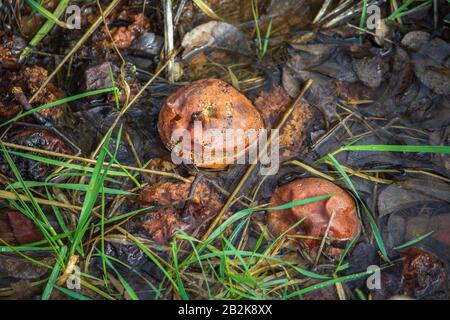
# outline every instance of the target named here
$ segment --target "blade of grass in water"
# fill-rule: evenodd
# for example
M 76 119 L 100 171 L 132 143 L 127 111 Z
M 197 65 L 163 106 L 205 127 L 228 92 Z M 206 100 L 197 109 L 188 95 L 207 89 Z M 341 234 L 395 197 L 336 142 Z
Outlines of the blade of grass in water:
M 368 0 L 363 0 L 362 4 L 361 19 L 360 17 L 359 27 L 365 29 L 366 21 L 367 3 Z
M 10 252 L 21 251 L 51 251 L 54 249 L 50 247 L 42 247 L 24 246 L 14 246 L 16 247 L 10 246 L 0 246 L 0 253 Z
M 183 300 L 189 300 L 189 297 L 186 292 L 183 283 L 180 273 L 178 262 L 178 251 L 175 239 L 173 242 L 172 240 L 172 257 L 174 268 L 173 272 L 175 273 L 175 277 L 178 285 L 178 291 L 180 295 Z
M 63 22 L 59 20 L 59 16 L 57 11 L 55 11 L 55 14 L 52 13 L 35 1 L 33 0 L 26 0 L 27 4 L 44 17 L 49 20 L 61 27 L 66 28 L 66 24 Z M 61 2 L 67 6 L 67 5 L 69 1 L 67 0 L 62 0 Z
M 29 189 L 26 185 L 20 173 L 11 157 L 8 152 L 2 141 L 0 139 L 0 148 L 12 171 L 15 177 L 19 182 L 23 188 L 25 194 L 28 198 L 37 214 L 39 215 L 40 219 L 38 219 L 36 215 L 13 188 L 13 193 L 16 195 L 17 199 L 21 206 L 20 206 L 14 201 L 10 201 L 11 205 L 33 221 L 37 225 L 44 236 L 47 240 L 49 244 L 53 247 L 56 254 L 58 255 L 58 247 L 61 243 L 58 244 L 54 239 L 57 234 L 48 220 L 46 216 Z
M 91 300 L 90 298 L 78 293 L 60 286 L 54 285 L 54 289 L 55 288 L 68 296 L 76 300 Z
M 78 221 L 74 236 L 74 240 L 70 250 L 69 256 L 72 256 L 75 251 L 81 242 L 84 235 L 88 227 L 88 224 L 91 218 L 91 213 L 103 185 L 104 178 L 109 169 L 109 167 L 112 163 L 112 160 L 109 164 L 102 172 L 103 163 L 106 157 L 106 148 L 108 148 L 111 137 L 111 131 L 109 131 L 102 148 L 98 156 L 96 165 L 92 174 L 90 182 L 88 191 L 86 194 Z M 118 141 L 117 145 L 120 143 L 121 139 L 122 126 L 120 128 L 117 141 Z M 82 247 L 79 248 L 82 250 Z
M 328 195 L 320 196 L 295 201 L 275 207 L 267 208 L 260 207 L 258 208 L 250 208 L 242 210 L 236 213 L 228 219 L 213 232 L 211 234 L 206 242 L 210 242 L 216 238 L 225 231 L 228 226 L 254 212 L 270 210 L 282 210 L 289 209 L 296 206 L 307 204 L 318 201 L 324 200 L 331 197 L 332 194 Z
M 328 158 L 333 164 L 338 171 L 344 179 L 349 188 L 350 188 L 359 201 L 363 208 L 367 216 L 373 233 L 378 246 L 383 255 L 384 259 L 389 262 L 390 261 L 378 226 L 372 214 L 360 197 L 358 192 L 349 177 L 345 172 L 333 155 L 329 154 Z
M 339 261 L 336 267 L 335 272 L 337 272 L 342 269 L 341 268 L 341 267 L 345 259 L 345 258 L 349 252 L 358 238 L 359 237 L 355 237 L 351 239 L 351 240 L 347 245 L 340 257 Z
M 410 14 L 426 6 L 431 5 L 431 1 L 426 1 L 415 7 L 411 9 L 408 9 L 409 5 L 410 5 L 416 1 L 414 0 L 409 0 L 405 2 L 404 2 L 401 6 L 388 16 L 388 20 L 394 20 L 398 18 L 399 17 L 404 16 L 408 14 Z
M 110 269 L 112 269 L 117 276 L 120 282 L 129 296 L 132 300 L 139 300 L 138 296 L 137 295 L 130 285 L 117 270 L 109 260 L 107 256 L 104 256 L 106 264 L 107 264 Z
M 47 20 L 42 26 L 30 42 L 28 46 L 23 50 L 20 56 L 20 60 L 22 60 L 29 55 L 33 47 L 37 46 L 43 39 L 51 30 L 56 23 L 62 27 L 66 27 L 66 24 L 58 20 L 64 12 L 68 6 L 69 0 L 61 0 L 58 5 L 53 14 L 48 11 L 37 4 L 31 0 L 26 1 L 32 6 L 33 3 L 37 5 L 36 10 L 45 16 Z
M 212 296 L 210 287 L 209 282 L 207 278 L 206 272 L 195 245 L 191 238 L 186 232 L 182 230 L 178 230 L 179 234 L 176 237 L 187 240 L 189 243 L 194 253 L 194 255 L 197 260 L 203 276 L 204 277 L 208 295 L 208 299 L 211 300 Z
M 57 188 L 87 192 L 89 189 L 89 185 L 85 184 L 58 183 L 45 182 L 33 181 L 24 181 L 25 185 L 30 188 L 35 187 L 50 187 Z M 132 195 L 133 193 L 126 191 L 117 189 L 105 188 L 105 193 L 113 195 Z M 7 188 L 8 190 L 8 187 L 16 189 L 22 189 L 21 183 L 17 182 L 9 185 Z
M 261 60 L 264 57 L 267 52 L 269 43 L 270 36 L 272 31 L 273 20 L 272 19 L 269 23 L 266 33 L 264 41 L 263 49 L 261 53 Z
M 0 123 L 0 127 L 6 126 L 19 120 L 20 119 L 36 112 L 67 103 L 68 103 L 87 97 L 115 91 L 116 87 L 109 87 L 105 88 L 86 92 L 69 97 L 64 98 L 32 109 L 24 112 L 16 116 L 1 124 Z
M 56 220 L 57 220 L 60 227 L 65 234 L 68 234 L 68 237 L 71 242 L 72 240 L 72 236 L 71 238 L 70 232 L 66 225 L 62 216 L 57 206 L 51 205 L 51 207 L 54 213 Z M 52 201 L 54 200 L 53 197 L 47 188 L 45 188 L 48 199 Z
M 435 232 L 433 231 L 430 232 L 418 237 L 418 238 L 411 240 L 401 245 L 394 247 L 395 250 L 399 250 L 416 244 L 421 241 L 427 238 L 433 234 Z
M 62 267 L 62 266 L 61 262 L 57 261 L 56 261 L 51 274 L 48 281 L 41 298 L 43 300 L 49 300 L 55 284 L 58 276 Z M 62 258 L 63 261 L 67 252 L 67 246 L 63 246 L 61 249 L 60 255 Z
M 300 296 L 307 293 L 317 290 L 321 288 L 336 284 L 336 283 L 340 283 L 352 280 L 357 279 L 370 275 L 376 271 L 378 270 L 370 270 L 362 272 L 346 276 L 335 278 L 331 280 L 324 281 L 320 283 L 304 288 L 287 295 L 286 298 L 289 299 Z
M 343 151 L 347 150 L 348 151 L 365 151 L 386 152 L 400 152 L 427 153 L 450 154 L 450 146 L 433 146 L 425 145 L 427 146 L 396 145 L 353 145 L 349 146 L 343 147 Z
M 75 164 L 54 159 L 43 157 L 33 154 L 25 153 L 17 151 L 6 150 L 5 151 L 6 153 L 18 156 L 43 163 L 52 165 L 58 167 L 62 167 L 70 169 L 88 172 L 94 172 L 94 168 L 87 166 L 79 165 Z M 113 176 L 118 176 L 125 177 L 129 176 L 124 172 L 118 171 L 108 171 L 107 174 Z M 103 173 L 105 170 L 100 171 Z

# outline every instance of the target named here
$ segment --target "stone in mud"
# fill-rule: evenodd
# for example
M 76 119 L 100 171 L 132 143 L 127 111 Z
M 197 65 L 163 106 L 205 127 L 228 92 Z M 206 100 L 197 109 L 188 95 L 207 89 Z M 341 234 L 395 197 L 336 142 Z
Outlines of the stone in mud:
M 436 93 L 446 95 L 450 94 L 450 74 L 449 70 L 450 66 L 450 61 L 448 57 L 450 54 L 450 44 L 439 38 L 434 38 L 420 46 L 417 52 L 411 53 L 411 59 L 414 66 L 414 72 L 417 78 L 426 86 L 431 89 Z
M 295 68 L 300 69 L 305 69 L 322 64 L 331 56 L 336 49 L 336 45 L 330 44 L 307 44 L 309 45 L 301 44 L 291 44 L 291 46 L 297 50 L 296 54 L 297 58 Z
M 155 56 L 159 54 L 161 50 L 162 46 L 164 42 L 163 38 L 154 34 L 154 33 L 147 32 L 142 34 L 139 38 L 137 38 L 132 47 L 132 49 L 145 54 Z
M 358 101 L 365 100 L 372 100 L 374 96 L 374 89 L 367 87 L 363 84 L 359 82 L 340 81 L 336 81 L 336 91 L 339 97 L 344 99 L 348 103 L 356 105 Z
M 0 274 L 5 277 L 16 278 L 14 279 L 35 280 L 41 278 L 49 272 L 49 269 L 38 265 L 36 263 L 30 262 L 25 259 L 21 257 L 14 257 L 6 255 L 0 254 Z M 49 257 L 41 259 L 35 259 L 41 262 L 50 266 L 54 265 L 54 258 Z
M 449 69 L 444 67 L 440 67 L 430 64 L 427 59 L 416 59 L 413 61 L 414 65 L 414 71 L 417 78 L 425 85 L 431 89 L 438 94 L 442 94 L 445 95 L 450 94 L 450 74 Z
M 27 129 L 14 134 L 10 137 L 5 139 L 7 142 L 33 148 L 59 153 L 72 154 L 71 150 L 67 146 L 63 139 L 44 129 Z M 16 166 L 25 180 L 42 181 L 51 173 L 54 168 L 53 166 L 40 162 L 22 157 L 11 155 L 12 158 Z M 12 177 L 13 175 L 9 165 L 2 155 L 0 158 L 0 171 Z
M 103 63 L 89 67 L 85 72 L 84 77 L 84 87 L 86 91 L 96 90 L 111 87 L 113 84 L 112 82 L 114 78 L 114 84 L 120 88 L 118 94 L 119 102 L 124 104 L 127 99 L 127 94 L 128 88 L 130 93 L 129 100 L 131 100 L 136 95 L 140 88 L 140 86 L 132 67 L 130 64 L 126 64 L 122 75 L 120 68 L 110 62 L 103 62 Z M 113 102 L 115 101 L 115 96 L 112 92 L 108 94 L 108 101 Z M 123 75 L 124 79 L 120 79 Z
M 283 87 L 291 98 L 296 98 L 300 92 L 302 86 L 308 79 L 312 79 L 313 83 L 311 86 L 305 99 L 311 106 L 316 106 L 323 114 L 327 120 L 327 121 L 332 122 L 337 119 L 336 105 L 338 101 L 334 80 L 319 73 L 307 71 L 296 68 L 298 57 L 293 56 L 283 69 L 282 80 Z
M 164 244 L 168 243 L 175 234 L 177 228 L 189 233 L 193 232 L 204 223 L 210 220 L 220 210 L 222 203 L 217 192 L 210 188 L 205 182 L 199 182 L 196 186 L 192 199 L 188 199 L 192 188 L 191 183 L 172 182 L 162 181 L 143 190 L 141 194 L 141 202 L 147 205 L 152 204 L 156 204 L 165 207 L 153 212 L 149 213 L 143 225 L 144 228 L 155 241 Z
M 361 59 L 353 59 L 353 68 L 356 73 L 363 84 L 371 88 L 378 88 L 383 80 L 383 77 L 388 68 L 387 64 L 383 60 L 380 56 L 375 56 L 373 57 L 365 57 Z
M 291 152 L 300 152 L 305 142 L 305 133 L 307 124 L 311 117 L 311 114 L 309 104 L 303 99 L 296 107 L 286 123 L 280 131 L 279 135 L 280 139 L 280 147 L 286 150 L 281 153 L 282 158 L 287 158 L 291 156 Z M 272 129 L 276 126 L 285 112 L 292 102 L 291 99 L 284 89 L 278 86 L 274 85 L 270 91 L 262 91 L 259 96 L 254 102 L 255 106 L 261 114 L 265 124 L 266 129 Z
M 212 21 L 207 23 L 197 26 L 184 36 L 182 43 L 182 45 L 185 49 L 183 53 L 183 58 L 187 59 L 208 48 L 215 48 L 224 49 L 231 52 L 236 52 L 242 54 L 251 54 L 251 50 L 247 36 L 233 25 L 224 22 Z
M 416 31 L 412 31 L 408 33 L 402 38 L 401 43 L 404 47 L 410 50 L 417 51 L 425 44 L 429 42 L 430 38 L 430 34 L 426 32 L 418 30 Z
M 220 80 L 214 79 L 203 79 L 179 89 L 169 97 L 159 113 L 158 130 L 161 138 L 168 149 L 173 151 L 180 158 L 205 168 L 224 168 L 246 154 L 256 141 L 244 136 L 250 130 L 254 130 L 256 140 L 259 134 L 258 130 L 264 128 L 263 122 L 259 113 L 249 100 L 230 85 Z M 223 133 L 228 129 L 234 139 L 228 138 Z
M 418 248 L 411 248 L 401 254 L 403 258 L 403 276 L 401 286 L 401 290 L 403 294 L 419 299 L 436 293 L 446 288 L 447 284 L 447 276 L 445 266 L 437 257 L 428 252 Z
M 351 196 L 341 188 L 325 179 L 317 178 L 305 178 L 303 179 L 298 179 L 276 189 L 270 202 L 272 207 L 282 205 L 294 201 L 330 194 L 335 194 L 327 199 L 283 210 L 267 211 L 267 220 L 269 229 L 274 236 L 279 236 L 285 232 L 296 223 L 303 219 L 305 220 L 298 226 L 287 233 L 291 235 L 300 234 L 314 239 L 303 239 L 299 241 L 311 258 L 316 257 L 319 247 L 328 225 L 333 211 L 335 215 L 330 227 L 327 237 L 331 240 L 331 246 L 325 247 L 323 253 L 334 259 L 338 259 L 345 247 L 346 243 L 359 234 L 360 228 L 360 224 L 356 209 L 355 203 Z

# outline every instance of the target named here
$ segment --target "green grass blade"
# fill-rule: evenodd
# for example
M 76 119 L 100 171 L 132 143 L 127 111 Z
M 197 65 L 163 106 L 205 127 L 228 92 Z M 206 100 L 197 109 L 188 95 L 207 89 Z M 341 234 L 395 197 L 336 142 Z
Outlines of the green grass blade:
M 402 145 L 353 145 L 349 146 L 344 146 L 340 151 L 364 151 L 387 152 L 391 152 L 424 153 L 449 154 L 450 154 L 450 146 L 432 146 L 426 145 L 422 146 Z
M 91 96 L 110 92 L 115 90 L 115 86 L 106 88 L 86 92 L 69 97 L 64 98 L 32 109 L 24 112 L 12 118 L 7 121 L 0 124 L 0 128 L 1 127 L 8 125 L 17 121 L 22 118 L 32 114 L 36 112 L 40 111 L 60 105 L 78 100 L 87 97 Z
M 383 255 L 383 256 L 386 261 L 390 261 L 382 238 L 381 233 L 375 220 L 372 214 L 360 197 L 358 192 L 349 177 L 340 165 L 333 155 L 329 154 L 328 158 L 333 164 L 340 174 L 344 179 L 346 183 L 352 191 L 359 201 L 363 208 L 367 216 L 373 233 L 378 246 Z
M 359 27 L 365 29 L 366 23 L 367 4 L 367 2 L 369 0 L 363 0 L 362 5 L 361 17 L 359 23 Z
M 37 187 L 50 187 L 63 189 L 79 191 L 86 192 L 89 190 L 89 185 L 85 184 L 58 183 L 45 182 L 33 181 L 24 181 L 25 185 L 30 188 Z M 126 191 L 117 189 L 105 188 L 104 190 L 106 194 L 117 195 L 132 195 L 133 193 Z M 20 189 L 24 187 L 18 182 L 8 185 L 9 188 Z
M 89 187 L 84 200 L 83 203 L 78 222 L 77 227 L 75 231 L 73 244 L 71 248 L 69 256 L 72 256 L 78 246 L 81 242 L 83 236 L 88 227 L 88 223 L 91 217 L 91 213 L 94 206 L 96 202 L 101 189 L 103 186 L 103 179 L 108 171 L 109 167 L 108 165 L 105 169 L 102 174 L 102 168 L 106 157 L 106 153 L 105 149 L 109 146 L 109 142 L 111 138 L 111 131 L 109 131 L 107 136 L 102 147 L 98 156 L 96 164 L 90 180 Z M 117 139 L 118 143 L 120 143 L 121 139 Z M 121 132 L 119 130 L 119 135 Z
M 136 293 L 125 279 L 112 264 L 109 260 L 107 256 L 104 256 L 106 264 L 108 265 L 108 267 L 112 269 L 116 275 L 117 275 L 118 279 L 131 299 L 134 300 L 139 300 L 139 299 Z
M 68 296 L 76 300 L 91 300 L 90 298 L 78 293 L 60 286 L 54 285 L 54 289 L 55 288 Z
M 44 157 L 32 154 L 9 150 L 5 149 L 4 153 L 5 152 L 9 154 L 19 156 L 28 159 L 51 165 L 58 167 L 62 167 L 75 170 L 88 172 L 93 173 L 95 169 L 91 167 L 87 166 L 79 165 L 58 160 Z M 108 171 L 108 175 L 114 176 L 127 177 L 126 173 L 119 171 Z M 100 171 L 103 173 L 105 170 Z
M 47 10 L 38 5 L 35 9 L 45 16 L 46 16 L 47 20 L 42 26 L 32 39 L 29 44 L 22 52 L 20 56 L 20 60 L 22 60 L 29 55 L 32 50 L 32 48 L 38 45 L 51 30 L 54 27 L 55 23 L 62 27 L 66 27 L 66 24 L 58 20 L 64 12 L 68 6 L 69 0 L 61 0 L 58 5 L 53 14 Z M 26 1 L 33 7 L 32 3 L 36 3 L 31 0 Z
M 174 271 L 175 276 L 178 286 L 178 292 L 183 300 L 189 300 L 189 297 L 186 292 L 183 283 L 180 273 L 178 262 L 178 250 L 176 245 L 176 241 L 172 241 L 172 257 L 174 268 L 173 273 Z
M 325 281 L 319 283 L 299 290 L 287 295 L 286 298 L 289 299 L 320 289 L 337 283 L 340 283 L 361 278 L 370 275 L 376 271 L 378 270 L 369 270 L 367 271 L 366 271 L 350 275 L 340 277 Z
M 43 293 L 41 299 L 44 300 L 49 300 L 58 276 L 62 267 L 62 263 L 57 261 L 54 266 L 53 269 Z M 67 246 L 63 246 L 61 249 L 60 256 L 64 258 L 67 252 Z
M 421 241 L 427 238 L 433 234 L 434 232 L 435 231 L 430 231 L 432 232 L 429 232 L 416 238 L 417 239 L 413 239 L 401 245 L 394 247 L 395 250 L 399 250 L 416 244 Z
M 55 24 L 59 25 L 61 27 L 65 28 L 66 24 L 58 19 L 60 15 L 59 12 L 61 10 L 55 10 L 55 14 L 54 14 L 43 7 L 35 1 L 33 0 L 26 0 L 27 4 L 40 14 Z M 67 0 L 62 0 L 63 5 L 65 5 L 64 10 L 67 5 L 69 1 Z

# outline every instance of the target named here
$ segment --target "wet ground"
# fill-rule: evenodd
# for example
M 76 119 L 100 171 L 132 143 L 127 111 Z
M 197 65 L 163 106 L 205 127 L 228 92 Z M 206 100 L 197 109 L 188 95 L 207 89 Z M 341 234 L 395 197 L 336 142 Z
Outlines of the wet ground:
M 366 278 L 349 279 L 302 295 L 303 299 L 385 299 L 400 295 L 420 299 L 448 299 L 448 275 L 450 263 L 449 145 L 450 85 L 449 3 L 438 0 L 436 11 L 431 4 L 397 18 L 385 19 L 375 33 L 360 28 L 361 5 L 358 1 L 284 0 L 249 1 L 204 1 L 212 11 L 203 10 L 193 1 L 174 1 L 172 26 L 167 26 L 167 12 L 160 1 L 99 1 L 106 16 L 103 23 L 97 1 L 70 1 L 81 6 L 81 30 L 69 30 L 56 27 L 24 58 L 21 54 L 45 19 L 19 0 L 16 5 L 0 0 L 0 109 L 2 140 L 15 153 L 10 156 L 24 180 L 60 183 L 89 183 L 91 178 L 66 174 L 70 170 L 20 155 L 17 151 L 87 166 L 83 159 L 96 159 L 105 136 L 114 128 L 109 145 L 112 154 L 118 146 L 116 161 L 136 175 L 136 179 L 120 177 L 105 182 L 105 187 L 131 191 L 134 195 L 106 195 L 105 218 L 110 219 L 140 208 L 154 207 L 106 226 L 103 253 L 125 263 L 114 262 L 115 270 L 124 277 L 141 298 L 175 299 L 180 297 L 157 265 L 128 235 L 136 237 L 163 260 L 173 262 L 171 241 L 180 230 L 200 240 L 234 189 L 242 187 L 231 207 L 226 209 L 220 224 L 240 210 L 269 203 L 276 188 L 300 178 L 318 177 L 330 180 L 350 193 L 357 205 L 358 235 L 327 246 L 338 251 L 322 250 L 316 260 L 319 241 L 315 239 L 313 256 L 294 236 L 283 242 L 274 254 L 277 258 L 322 275 L 331 275 L 344 250 L 353 238 L 344 269 L 333 274 L 342 277 L 363 272 L 372 264 L 382 268 L 380 289 L 367 288 Z M 274 128 L 310 78 L 313 83 L 280 131 L 280 170 L 273 176 L 258 175 L 258 168 L 243 181 L 246 165 L 233 165 L 223 169 L 208 169 L 174 164 L 158 130 L 158 116 L 167 98 L 179 88 L 204 78 L 220 78 L 246 96 L 258 111 L 266 129 Z M 16 209 L 19 202 L 2 195 L 0 218 L 0 296 L 7 298 L 35 298 L 41 295 L 50 271 L 10 249 L 43 239 L 42 232 Z M 266 212 L 254 213 L 244 228 L 229 227 L 223 232 L 227 236 L 238 230 L 232 241 L 238 248 L 267 254 L 264 249 L 274 238 L 267 230 Z M 68 231 L 77 229 L 77 216 L 85 198 L 84 192 L 50 186 L 31 186 L 34 196 L 67 204 L 59 209 Z M 97 277 L 91 281 L 103 290 L 99 230 L 93 226 L 84 236 L 86 254 L 77 258 L 82 271 Z M 340 167 L 324 156 L 348 145 L 442 146 L 441 152 L 342 151 L 334 155 Z M 258 280 L 282 279 L 281 269 L 298 282 L 284 288 L 293 293 L 321 281 L 296 275 L 273 262 L 266 262 L 270 268 Z M 204 285 L 193 285 L 199 278 L 207 278 L 197 265 L 182 271 L 191 298 L 208 298 Z M 23 112 L 68 97 L 114 86 L 120 90 L 87 96 L 20 117 Z M 6 192 L 17 179 L 4 155 L 0 162 L 0 178 Z M 130 298 L 120 279 L 111 269 L 112 298 Z M 53 266 L 56 258 L 43 250 L 23 250 L 29 257 Z M 51 206 L 43 204 L 42 209 L 59 234 L 63 230 Z M 211 290 L 219 297 L 244 297 L 229 292 L 224 296 L 220 284 L 213 282 Z M 390 4 L 380 4 L 382 17 L 389 17 L 394 11 Z M 189 255 L 192 248 L 184 243 L 177 258 L 181 261 Z M 95 298 L 109 298 L 84 288 L 76 292 Z M 274 284 L 266 298 L 283 298 Z M 44 7 L 53 13 L 59 1 L 45 1 Z M 67 298 L 62 292 L 54 290 L 52 298 Z M 123 127 L 121 143 L 115 141 L 119 127 Z M 324 237 L 325 221 L 320 232 L 306 235 Z M 350 177 L 353 187 L 338 169 Z M 92 34 L 83 42 L 79 41 L 88 32 Z M 59 153 L 81 158 L 64 158 Z M 100 27 L 88 31 L 97 21 Z M 94 211 L 102 207 L 99 198 Z

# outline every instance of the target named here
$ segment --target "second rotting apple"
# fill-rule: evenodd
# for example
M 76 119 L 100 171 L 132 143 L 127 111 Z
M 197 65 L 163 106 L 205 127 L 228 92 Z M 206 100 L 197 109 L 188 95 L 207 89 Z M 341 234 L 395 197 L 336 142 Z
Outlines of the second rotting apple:
M 328 235 L 326 234 L 328 245 L 324 247 L 322 253 L 334 259 L 338 259 L 349 241 L 358 235 L 360 230 L 360 222 L 357 213 L 355 202 L 349 194 L 338 186 L 325 179 L 319 178 L 304 178 L 295 180 L 276 189 L 271 198 L 271 207 L 280 206 L 294 201 L 332 194 L 331 198 L 293 207 L 288 209 L 268 211 L 267 216 L 267 221 L 270 232 L 277 237 L 286 232 L 289 236 L 298 235 L 295 239 L 303 246 L 307 254 L 312 258 L 316 258 L 322 240 L 329 225 Z M 288 230 L 302 219 L 304 220 L 297 226 Z M 334 211 L 334 218 L 329 223 Z

